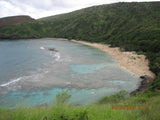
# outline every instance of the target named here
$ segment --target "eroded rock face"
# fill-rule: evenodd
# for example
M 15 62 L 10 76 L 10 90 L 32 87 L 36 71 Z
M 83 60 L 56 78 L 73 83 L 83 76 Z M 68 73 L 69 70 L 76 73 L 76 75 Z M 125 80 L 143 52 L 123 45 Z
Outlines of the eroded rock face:
M 29 16 L 25 16 L 21 15 L 23 16 L 14 16 L 8 17 L 0 18 L 0 28 L 5 27 L 9 25 L 20 24 L 20 23 L 29 22 L 33 22 L 37 21 Z

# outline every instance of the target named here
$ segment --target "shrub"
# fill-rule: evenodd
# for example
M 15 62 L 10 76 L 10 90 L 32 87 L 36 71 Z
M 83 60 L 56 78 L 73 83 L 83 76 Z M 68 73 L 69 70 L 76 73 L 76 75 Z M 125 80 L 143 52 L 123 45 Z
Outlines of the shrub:
M 67 104 L 68 103 L 71 96 L 72 95 L 68 94 L 68 90 L 64 90 L 66 91 L 62 91 L 61 93 L 59 92 L 56 96 L 55 101 L 54 101 L 56 105 Z
M 99 100 L 98 103 L 102 104 L 109 103 L 116 103 L 120 101 L 125 99 L 128 95 L 128 92 L 124 90 L 121 90 L 121 91 L 117 93 L 110 96 L 107 96 Z

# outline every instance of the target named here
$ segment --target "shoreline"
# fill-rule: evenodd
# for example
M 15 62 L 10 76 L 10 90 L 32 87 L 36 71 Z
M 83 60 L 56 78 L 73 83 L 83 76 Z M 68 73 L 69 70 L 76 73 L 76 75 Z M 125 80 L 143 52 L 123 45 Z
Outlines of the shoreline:
M 93 47 L 101 50 L 105 52 L 110 55 L 117 60 L 120 66 L 121 67 L 125 69 L 130 72 L 139 77 L 143 76 L 147 76 L 151 78 L 153 80 L 155 78 L 155 74 L 149 70 L 149 62 L 148 58 L 147 60 L 145 55 L 137 55 L 136 52 L 121 52 L 119 47 L 112 47 L 114 48 L 108 47 L 110 46 L 106 44 L 104 45 L 105 44 L 95 43 L 91 43 L 83 41 L 70 40 L 70 41 L 79 43 Z M 60 40 L 68 40 L 63 38 Z

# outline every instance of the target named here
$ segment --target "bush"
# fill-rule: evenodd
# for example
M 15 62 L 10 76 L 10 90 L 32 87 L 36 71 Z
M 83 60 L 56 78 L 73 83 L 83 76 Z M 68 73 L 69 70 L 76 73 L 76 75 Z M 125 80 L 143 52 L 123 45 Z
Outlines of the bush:
M 68 94 L 68 90 L 64 90 L 66 91 L 62 91 L 61 93 L 59 92 L 56 96 L 55 101 L 54 101 L 56 105 L 60 105 L 67 104 L 68 103 L 71 96 L 72 95 Z
M 160 90 L 160 74 L 158 74 L 158 76 L 156 78 L 149 87 L 149 90 L 154 90 L 152 91 Z
M 108 97 L 108 96 L 105 97 L 99 100 L 98 103 L 102 104 L 111 103 L 115 103 L 120 102 L 120 101 L 125 99 L 128 95 L 128 92 L 124 90 L 121 90 L 121 91 L 115 94 Z

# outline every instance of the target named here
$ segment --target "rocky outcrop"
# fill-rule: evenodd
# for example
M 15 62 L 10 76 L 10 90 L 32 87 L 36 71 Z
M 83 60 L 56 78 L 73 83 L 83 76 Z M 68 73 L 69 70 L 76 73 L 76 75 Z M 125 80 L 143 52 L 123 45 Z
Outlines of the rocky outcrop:
M 142 80 L 139 87 L 135 90 L 132 92 L 130 93 L 132 94 L 136 93 L 145 92 L 151 83 L 153 82 L 154 78 L 150 77 L 151 76 L 143 75 L 145 76 L 140 76 L 140 77 Z
M 49 52 L 50 51 L 58 52 L 59 51 L 54 48 L 48 48 Z

